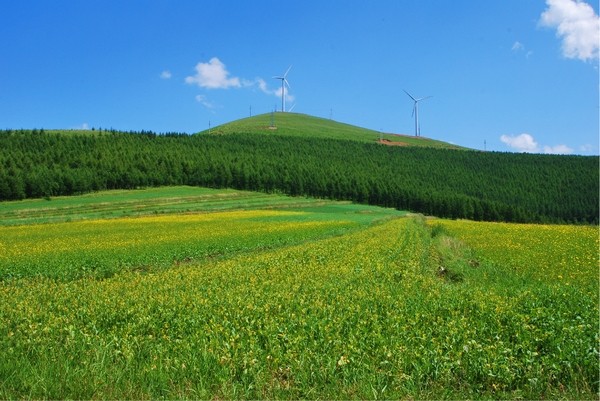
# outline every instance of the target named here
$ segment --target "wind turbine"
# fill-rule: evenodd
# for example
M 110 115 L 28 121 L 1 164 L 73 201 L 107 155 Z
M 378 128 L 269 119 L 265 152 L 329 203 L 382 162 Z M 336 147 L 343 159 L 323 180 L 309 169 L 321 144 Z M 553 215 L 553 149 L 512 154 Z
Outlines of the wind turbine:
M 433 97 L 431 96 L 423 97 L 418 99 L 414 97 L 405 90 L 404 91 L 414 102 L 413 110 L 412 115 L 416 116 L 415 117 L 415 136 L 419 137 L 420 135 L 420 128 L 418 120 L 418 103 L 421 101 Z
M 285 112 L 285 86 L 286 84 L 288 88 L 291 88 L 286 78 L 292 66 L 290 65 L 287 70 L 283 76 L 276 76 L 272 77 L 275 79 L 279 79 L 281 80 L 282 92 L 282 112 Z

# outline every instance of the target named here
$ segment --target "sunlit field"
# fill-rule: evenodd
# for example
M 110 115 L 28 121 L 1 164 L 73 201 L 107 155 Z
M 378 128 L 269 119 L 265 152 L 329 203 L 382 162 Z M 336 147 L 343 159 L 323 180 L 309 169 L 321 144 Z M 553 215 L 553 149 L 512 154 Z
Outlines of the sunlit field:
M 248 206 L 247 202 L 221 210 L 172 211 L 166 214 L 144 213 L 104 219 L 70 216 L 43 223 L 13 223 L 0 229 L 0 398 L 149 399 L 165 398 L 212 399 L 350 399 L 433 398 L 542 399 L 598 399 L 598 227 L 523 225 L 424 219 L 390 210 L 342 203 L 307 201 L 303 207 L 299 199 L 273 209 Z

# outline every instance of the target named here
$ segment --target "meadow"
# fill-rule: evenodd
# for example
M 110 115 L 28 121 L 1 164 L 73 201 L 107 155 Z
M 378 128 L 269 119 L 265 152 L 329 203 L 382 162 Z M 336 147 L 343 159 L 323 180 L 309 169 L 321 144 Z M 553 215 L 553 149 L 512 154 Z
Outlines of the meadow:
M 0 232 L 0 398 L 87 399 L 301 399 L 543 399 L 598 399 L 598 227 L 525 225 L 429 219 L 388 209 L 303 198 L 183 187 L 145 191 L 103 192 L 72 198 L 5 203 L 10 215 Z M 53 209 L 47 221 L 41 212 L 34 220 L 26 210 Z

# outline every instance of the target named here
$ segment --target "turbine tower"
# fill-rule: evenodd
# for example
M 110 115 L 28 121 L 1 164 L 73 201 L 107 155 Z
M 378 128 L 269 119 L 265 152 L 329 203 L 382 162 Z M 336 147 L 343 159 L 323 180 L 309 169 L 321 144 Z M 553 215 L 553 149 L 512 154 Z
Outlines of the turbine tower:
M 290 65 L 287 70 L 283 76 L 276 76 L 272 77 L 275 79 L 279 79 L 281 80 L 282 92 L 282 112 L 285 112 L 285 86 L 286 84 L 289 89 L 290 87 L 289 83 L 286 78 L 292 66 Z
M 412 114 L 415 118 L 415 136 L 418 137 L 420 136 L 420 127 L 418 119 L 418 103 L 421 101 L 433 97 L 431 96 L 423 97 L 418 99 L 414 97 L 405 90 L 404 91 L 414 102 L 414 104 Z

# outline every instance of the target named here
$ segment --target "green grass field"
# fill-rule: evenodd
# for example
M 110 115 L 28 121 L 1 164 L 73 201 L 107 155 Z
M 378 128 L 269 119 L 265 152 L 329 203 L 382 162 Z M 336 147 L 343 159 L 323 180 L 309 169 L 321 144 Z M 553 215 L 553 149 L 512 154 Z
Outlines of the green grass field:
M 295 113 L 273 113 L 273 129 L 271 125 L 271 114 L 264 114 L 238 120 L 215 127 L 210 130 L 203 131 L 202 134 L 220 134 L 241 133 L 290 136 L 324 138 L 342 140 L 350 140 L 362 142 L 374 143 L 381 139 L 397 143 L 401 142 L 405 146 L 415 146 L 456 149 L 465 149 L 458 146 L 444 142 L 427 138 L 385 133 L 308 115 Z
M 136 190 L 117 190 L 97 192 L 74 197 L 69 196 L 55 197 L 48 199 L 30 199 L 12 202 L 3 202 L 0 211 L 0 226 L 72 221 L 86 219 L 102 219 L 120 217 L 130 217 L 161 214 L 207 212 L 247 209 L 290 209 L 297 208 L 306 209 L 312 207 L 320 208 L 328 206 L 353 208 L 357 211 L 362 211 L 362 206 L 352 205 L 348 202 L 334 202 L 316 199 L 278 195 L 228 189 L 214 189 L 183 186 L 172 187 L 152 188 Z M 392 214 L 397 213 L 387 209 L 366 207 L 367 211 L 385 211 Z
M 334 202 L 232 191 L 181 187 L 134 191 L 111 191 L 71 198 L 3 203 L 0 237 L 0 399 L 398 399 L 598 399 L 598 227 L 523 225 L 426 219 L 392 210 Z

